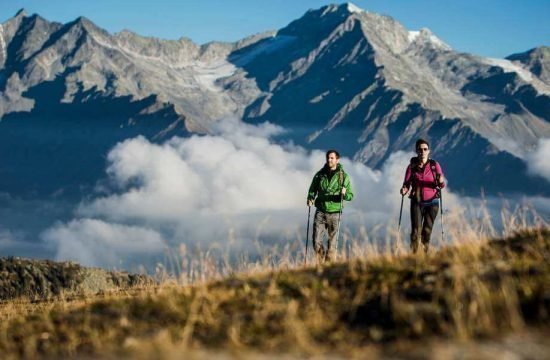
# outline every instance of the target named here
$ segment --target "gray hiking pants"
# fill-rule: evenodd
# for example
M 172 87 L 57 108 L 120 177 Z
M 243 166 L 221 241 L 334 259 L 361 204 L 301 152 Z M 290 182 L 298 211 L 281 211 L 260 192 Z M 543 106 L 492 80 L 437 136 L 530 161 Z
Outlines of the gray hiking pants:
M 339 213 L 325 213 L 317 209 L 314 217 L 313 238 L 313 245 L 317 256 L 317 260 L 320 264 L 325 261 L 331 261 L 335 257 L 337 249 L 336 248 L 336 239 L 335 239 L 337 230 Z M 326 250 L 323 244 L 323 239 L 326 231 L 328 231 L 328 236 L 327 247 Z

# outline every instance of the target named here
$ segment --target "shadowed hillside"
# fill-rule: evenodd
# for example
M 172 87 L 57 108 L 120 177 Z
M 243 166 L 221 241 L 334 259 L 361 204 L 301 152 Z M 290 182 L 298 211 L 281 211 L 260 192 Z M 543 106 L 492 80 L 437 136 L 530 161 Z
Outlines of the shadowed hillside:
M 4 303 L 0 311 L 3 321 L 0 330 L 0 351 L 12 358 L 54 356 L 112 356 L 177 358 L 183 354 L 204 358 L 211 356 L 264 357 L 284 356 L 371 357 L 393 357 L 448 358 L 458 354 L 473 357 L 512 354 L 520 358 L 544 358 L 550 349 L 543 339 L 550 334 L 548 323 L 550 312 L 550 233 L 547 229 L 527 231 L 506 239 L 444 248 L 427 256 L 385 256 L 296 270 L 234 275 L 223 280 L 185 287 L 166 285 L 153 287 L 131 294 L 117 294 L 77 301 L 73 304 L 65 302 L 38 306 Z M 515 345 L 519 337 L 522 346 Z

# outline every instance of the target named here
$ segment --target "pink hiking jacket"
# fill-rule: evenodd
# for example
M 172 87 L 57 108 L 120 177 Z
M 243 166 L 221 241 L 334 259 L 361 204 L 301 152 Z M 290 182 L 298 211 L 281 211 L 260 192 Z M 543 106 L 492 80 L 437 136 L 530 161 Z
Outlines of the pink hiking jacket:
M 444 178 L 440 165 L 437 161 L 430 159 L 428 161 L 420 171 L 413 171 L 410 163 L 407 168 L 403 185 L 408 189 L 412 186 L 413 191 L 418 188 L 420 188 L 421 197 L 421 201 L 425 202 L 433 200 L 437 196 L 436 181 L 436 174 L 440 174 L 441 178 Z M 445 188 L 445 183 L 441 182 L 441 188 Z M 435 163 L 434 164 L 435 175 L 433 170 L 431 162 Z

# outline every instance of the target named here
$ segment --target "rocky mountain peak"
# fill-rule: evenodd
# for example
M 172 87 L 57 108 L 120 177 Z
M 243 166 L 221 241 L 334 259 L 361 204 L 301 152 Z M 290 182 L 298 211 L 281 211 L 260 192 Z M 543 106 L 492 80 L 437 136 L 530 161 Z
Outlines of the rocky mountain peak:
M 355 14 L 367 13 L 369 12 L 363 9 L 351 2 L 347 2 L 340 4 L 330 4 L 323 7 L 319 9 L 313 10 L 309 10 L 315 12 L 320 11 L 323 16 L 325 16 L 330 13 L 345 14 L 347 13 L 348 15 Z
M 360 8 L 354 4 L 350 2 L 348 2 L 347 4 L 346 2 L 347 10 L 351 13 L 359 13 L 366 12 L 366 11 Z
M 27 13 L 24 9 L 20 9 L 15 16 L 9 19 L 0 25 L 0 41 L 3 41 L 4 45 L 10 42 L 13 36 L 20 26 L 23 20 L 28 17 Z
M 288 36 L 292 36 L 315 41 L 316 39 L 325 38 L 338 26 L 346 22 L 347 19 L 355 13 L 350 11 L 347 4 L 336 5 L 332 4 L 316 9 L 310 9 L 300 18 L 292 22 L 286 27 L 280 30 L 277 34 Z
M 425 46 L 442 50 L 453 50 L 450 46 L 437 37 L 437 36 L 433 34 L 431 30 L 427 28 L 422 28 L 418 31 L 409 31 L 409 35 L 408 37 L 410 42 L 418 46 Z
M 409 46 L 408 31 L 397 21 L 390 16 L 382 15 L 363 10 L 352 3 L 345 3 L 337 5 L 329 5 L 316 9 L 309 10 L 302 17 L 291 23 L 286 27 L 279 31 L 277 35 L 291 36 L 299 39 L 307 43 L 320 43 L 336 33 L 342 34 L 349 31 L 356 26 L 360 26 L 363 35 L 359 41 L 365 40 L 373 46 L 371 47 L 383 52 L 396 53 L 402 52 Z
M 58 23 L 51 23 L 37 14 L 26 16 L 21 12 L 15 17 L 10 19 L 3 24 L 0 29 L 0 45 L 1 49 L 0 58 L 0 65 L 6 66 L 8 69 L 13 70 L 19 62 L 28 60 L 34 54 L 41 49 L 53 33 L 59 29 L 62 25 Z M 7 59 L 11 56 L 11 60 Z
M 68 25 L 71 27 L 78 28 L 91 35 L 99 35 L 105 37 L 111 37 L 111 35 L 105 30 L 99 27 L 89 19 L 83 16 L 80 16 Z
M 27 15 L 27 10 L 24 9 L 26 8 L 22 8 L 20 9 L 16 12 L 14 17 L 26 17 Z
M 27 17 L 28 15 L 27 16 L 27 12 L 24 8 L 20 8 L 22 9 L 18 10 L 14 17 L 14 18 L 18 18 Z

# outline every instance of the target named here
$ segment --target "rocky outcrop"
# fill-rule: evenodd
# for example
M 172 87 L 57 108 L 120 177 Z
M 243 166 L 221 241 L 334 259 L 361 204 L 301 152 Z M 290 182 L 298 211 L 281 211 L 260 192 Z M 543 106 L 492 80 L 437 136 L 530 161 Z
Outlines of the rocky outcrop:
M 149 276 L 131 274 L 124 272 L 110 272 L 100 269 L 83 267 L 73 262 L 55 262 L 47 260 L 33 260 L 11 257 L 9 258 L 0 258 L 0 300 L 4 300 L 24 297 L 30 299 L 38 300 L 52 298 L 58 296 L 90 295 L 108 291 L 126 289 L 136 286 L 153 285 L 153 281 Z

